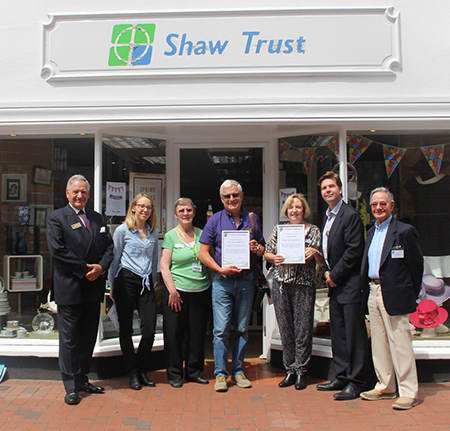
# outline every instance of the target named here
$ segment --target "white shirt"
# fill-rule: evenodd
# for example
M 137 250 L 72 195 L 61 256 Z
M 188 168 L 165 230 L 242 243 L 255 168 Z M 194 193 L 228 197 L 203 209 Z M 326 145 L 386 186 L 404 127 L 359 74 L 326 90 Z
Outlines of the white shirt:
M 327 220 L 325 224 L 323 233 L 322 238 L 322 243 L 323 255 L 326 263 L 329 268 L 328 257 L 328 237 L 331 230 L 333 224 L 340 209 L 342 205 L 343 200 L 341 199 L 337 205 L 332 209 L 328 207 L 326 212 Z

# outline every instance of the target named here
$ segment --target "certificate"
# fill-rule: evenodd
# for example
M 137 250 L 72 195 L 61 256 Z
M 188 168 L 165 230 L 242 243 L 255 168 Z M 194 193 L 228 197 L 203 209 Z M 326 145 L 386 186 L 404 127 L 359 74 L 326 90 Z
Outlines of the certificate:
M 281 255 L 285 257 L 283 264 L 305 264 L 305 227 L 303 224 L 295 225 L 277 225 L 277 254 Z
M 222 233 L 222 268 L 233 265 L 240 269 L 250 269 L 250 230 L 224 230 Z

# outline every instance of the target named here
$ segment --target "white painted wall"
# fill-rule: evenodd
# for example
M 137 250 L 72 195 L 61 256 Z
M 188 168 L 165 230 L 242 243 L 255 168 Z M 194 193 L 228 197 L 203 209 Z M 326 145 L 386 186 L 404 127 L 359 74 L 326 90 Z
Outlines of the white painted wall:
M 403 103 L 450 102 L 450 81 L 447 76 L 450 65 L 450 27 L 447 20 L 450 15 L 450 3 L 446 0 L 436 0 L 429 2 L 410 0 L 399 0 L 388 3 L 362 0 L 330 1 L 281 0 L 274 5 L 273 1 L 263 0 L 245 2 L 233 0 L 226 2 L 226 9 L 278 8 L 363 7 L 382 7 L 393 6 L 401 15 L 402 53 L 403 70 L 390 78 L 345 77 L 341 78 L 277 78 L 188 79 L 104 82 L 68 83 L 49 83 L 40 77 L 42 62 L 42 25 L 48 13 L 78 13 L 185 10 L 186 1 L 174 0 L 170 4 L 145 1 L 91 0 L 63 1 L 58 0 L 22 0 L 18 2 L 0 2 L 0 44 L 2 57 L 0 92 L 0 120 L 20 118 L 20 111 L 3 111 L 9 107 L 34 107 L 99 106 L 137 105 L 149 106 L 205 103 L 244 104 L 249 102 L 261 104 L 278 102 L 283 104 L 291 102 L 296 103 L 296 109 L 283 111 L 283 116 L 315 116 L 332 111 L 334 104 L 344 103 L 349 111 L 358 113 L 350 103 Z M 224 1 L 197 1 L 189 1 L 189 10 L 223 10 Z M 298 104 L 313 107 L 298 113 Z M 162 114 L 147 112 L 146 116 L 158 118 Z M 46 116 L 61 114 L 56 112 L 44 111 Z M 335 38 L 339 35 L 327 35 L 324 28 L 325 37 Z M 137 120 L 140 110 L 135 109 Z M 174 112 L 167 112 L 173 119 Z M 121 115 L 115 111 L 112 116 Z

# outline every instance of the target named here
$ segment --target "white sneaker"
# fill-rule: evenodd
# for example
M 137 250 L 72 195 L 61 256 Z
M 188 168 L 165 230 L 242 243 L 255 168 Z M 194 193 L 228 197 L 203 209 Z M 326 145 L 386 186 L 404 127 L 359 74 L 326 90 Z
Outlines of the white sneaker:
M 251 381 L 247 379 L 244 373 L 237 373 L 239 374 L 234 374 L 232 381 L 236 383 L 238 387 L 244 388 L 248 388 L 252 387 Z
M 220 392 L 224 392 L 228 390 L 226 377 L 222 375 L 218 375 L 216 378 L 216 381 L 214 387 L 215 391 Z

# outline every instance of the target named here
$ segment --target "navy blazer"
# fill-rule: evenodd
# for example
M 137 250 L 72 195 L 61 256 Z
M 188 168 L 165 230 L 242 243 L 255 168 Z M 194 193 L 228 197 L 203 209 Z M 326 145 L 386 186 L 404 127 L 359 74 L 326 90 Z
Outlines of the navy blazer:
M 336 295 L 338 303 L 345 304 L 356 303 L 362 301 L 362 291 L 360 281 L 360 266 L 364 245 L 364 227 L 360 215 L 350 206 L 343 202 L 330 231 L 328 238 L 328 260 L 330 275 L 331 279 L 338 285 L 334 288 L 329 287 L 329 296 Z M 323 235 L 327 234 L 323 231 Z
M 54 262 L 53 290 L 56 303 L 63 305 L 73 305 L 91 301 L 102 302 L 104 298 L 105 282 L 105 277 L 101 276 L 91 282 L 84 277 L 89 271 L 86 264 L 100 264 L 106 273 L 113 259 L 114 247 L 112 238 L 102 215 L 86 208 L 86 215 L 90 222 L 91 235 L 86 229 L 73 209 L 68 204 L 66 207 L 56 210 L 47 217 L 47 239 L 50 252 Z
M 417 306 L 416 300 L 420 291 L 424 267 L 424 263 L 418 234 L 416 230 L 413 226 L 398 221 L 393 218 L 390 222 L 383 247 L 379 273 L 383 299 L 385 308 L 389 315 L 401 315 L 408 314 L 415 311 Z M 368 259 L 368 250 L 374 234 L 375 226 L 368 231 L 361 271 L 361 276 L 366 300 L 369 294 Z M 403 249 L 404 253 L 404 258 L 392 258 L 391 251 L 394 249 Z

